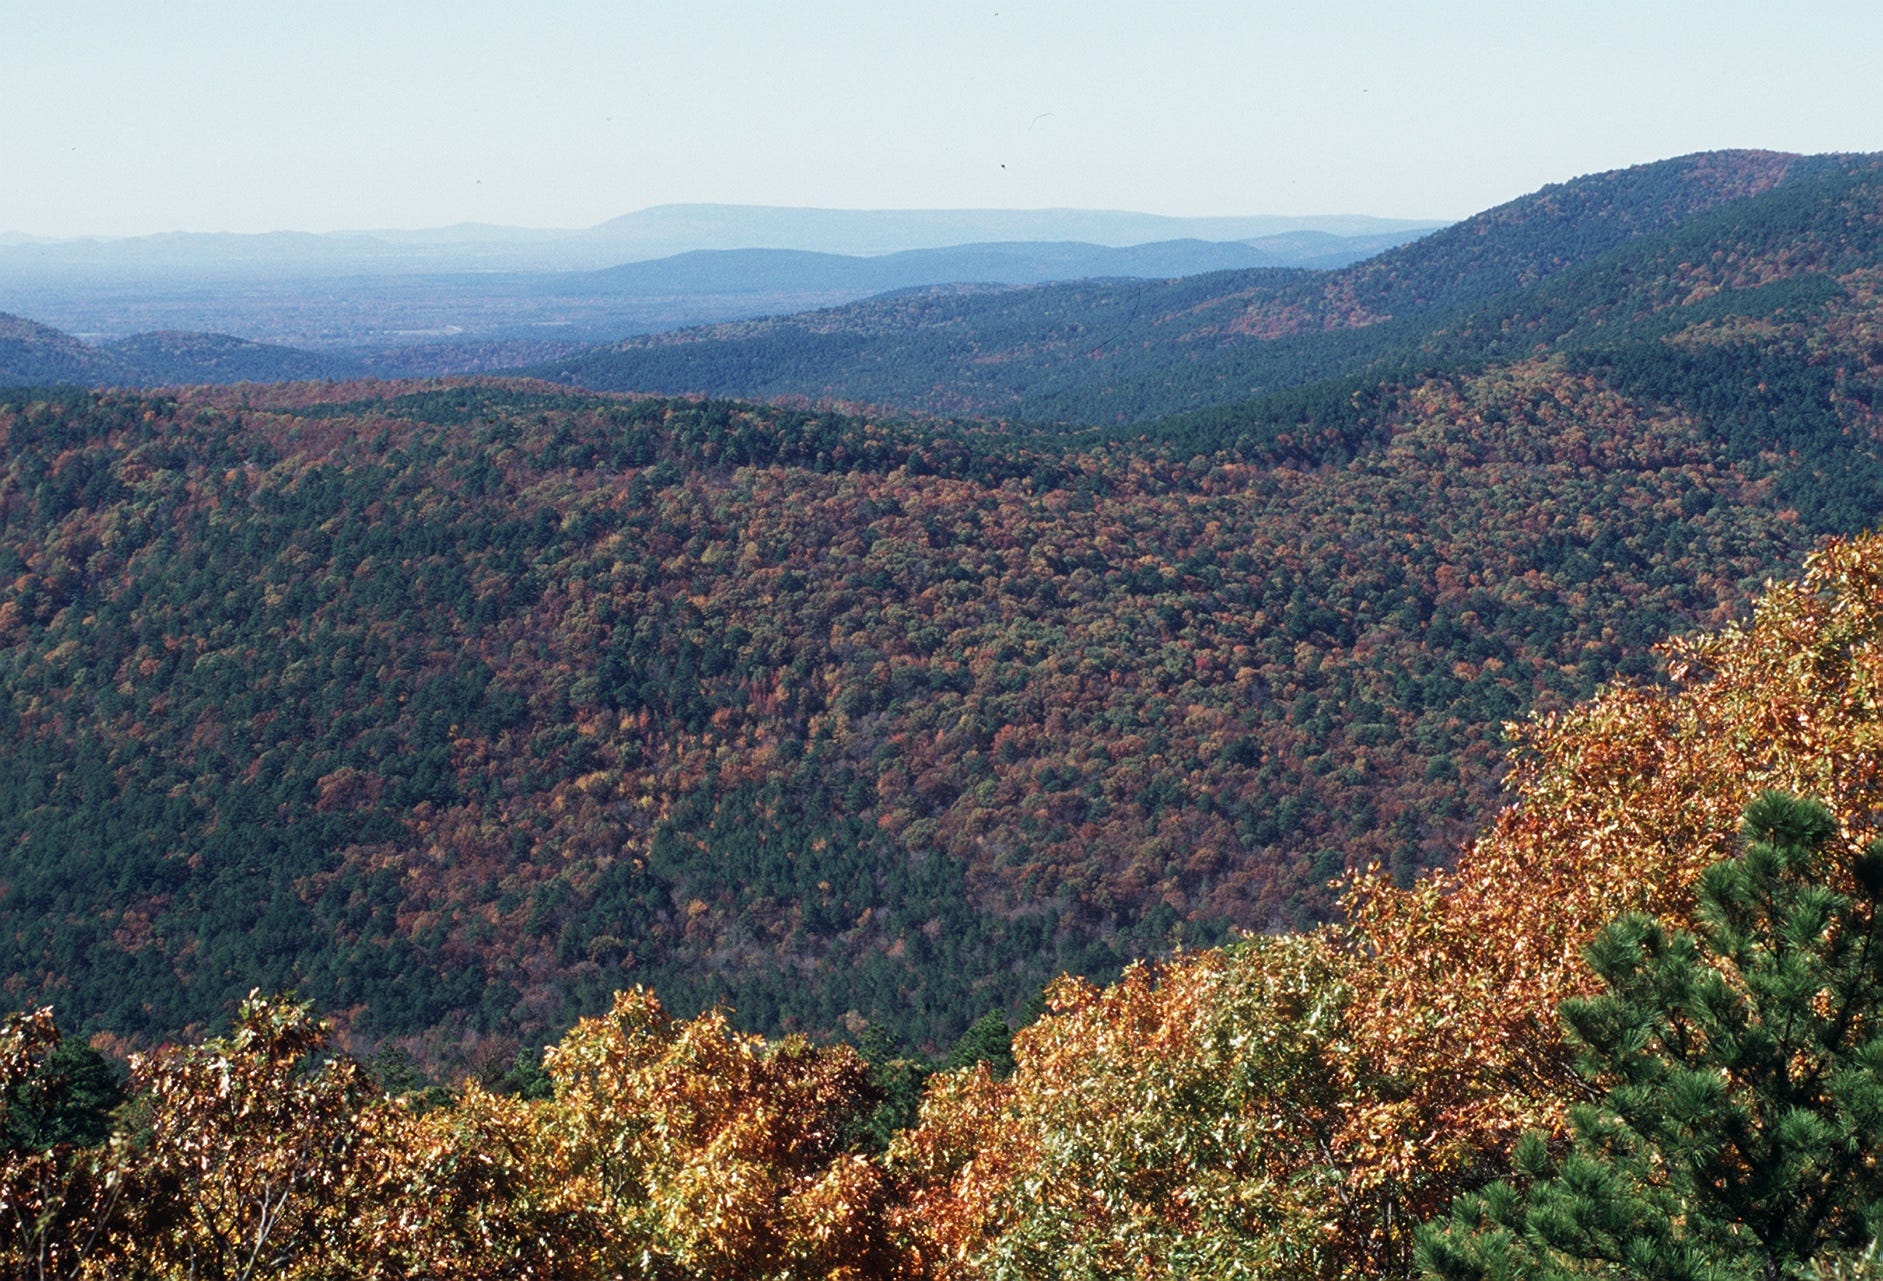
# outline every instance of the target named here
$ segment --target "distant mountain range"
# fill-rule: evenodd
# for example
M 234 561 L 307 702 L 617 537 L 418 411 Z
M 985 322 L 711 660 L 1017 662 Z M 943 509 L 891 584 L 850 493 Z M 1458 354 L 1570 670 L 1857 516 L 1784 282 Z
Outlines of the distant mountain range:
M 1741 151 L 1699 154 L 1557 184 L 1337 271 L 1243 270 L 1157 281 L 1089 281 L 1003 289 L 930 289 L 804 314 L 639 337 L 538 367 L 539 375 L 589 388 L 757 397 L 796 397 L 932 413 L 990 415 L 1087 424 L 1128 423 L 1238 402 L 1361 371 L 1522 349 L 1562 334 L 1529 332 L 1549 312 L 1570 327 L 1612 324 L 1637 315 L 1603 300 L 1635 297 L 1644 312 L 1802 271 L 1797 259 L 1775 258 L 1760 277 L 1707 266 L 1713 242 L 1804 233 L 1814 223 L 1837 217 L 1837 261 L 1876 256 L 1877 229 L 1863 218 L 1858 193 L 1875 190 L 1878 158 Z M 1687 278 L 1703 293 L 1690 299 L 1642 295 L 1643 284 Z
M 67 351 L 58 358 L 101 382 L 195 381 L 385 373 L 418 374 L 483 371 L 563 354 L 633 334 L 839 305 L 887 291 L 943 284 L 1023 284 L 1087 278 L 1166 278 L 1227 269 L 1342 266 L 1404 241 L 1418 228 L 1344 234 L 1301 227 L 1250 241 L 1168 240 L 1117 247 L 1089 242 L 1011 240 L 903 250 L 871 256 L 788 248 L 699 249 L 592 270 L 412 272 L 447 241 L 414 240 L 416 258 L 398 257 L 380 241 L 371 261 L 355 258 L 341 241 L 317 237 L 151 237 L 135 241 L 0 247 L 0 308 L 106 344 L 134 335 L 163 332 L 166 355 L 154 366 L 142 361 L 151 344 L 93 358 Z M 229 363 L 230 342 L 322 351 L 320 357 L 283 355 Z M 204 346 L 176 336 L 207 331 L 220 335 L 206 364 L 183 355 Z M 0 366 L 0 381 L 35 381 L 44 376 L 33 364 L 16 362 Z M 779 227 L 773 235 L 810 239 L 809 228 Z M 1366 220 L 1328 219 L 1333 225 L 1363 225 Z M 1254 226 L 1284 220 L 1240 220 Z
M 263 289 L 199 281 L 169 296 L 131 283 L 94 296 L 112 313 L 94 328 L 13 320 L 0 329 L 0 382 L 138 385 L 422 375 L 516 369 L 589 389 L 819 400 L 911 411 L 1108 427 L 1225 410 L 1328 380 L 1521 355 L 1542 345 L 1588 345 L 1661 311 L 1777 305 L 1778 292 L 1748 290 L 1787 280 L 1792 291 L 1878 256 L 1876 229 L 1861 216 L 1863 194 L 1876 186 L 1877 158 L 1740 151 L 1702 154 L 1566 181 L 1406 243 L 1390 244 L 1403 230 L 1356 235 L 1300 228 L 1257 243 L 1179 239 L 1116 247 L 1084 241 L 996 241 L 860 256 L 801 249 L 701 250 L 587 271 L 377 277 Z M 888 236 L 887 214 L 673 208 L 632 217 L 640 243 L 770 229 L 779 238 Z M 993 214 L 909 215 L 938 234 L 990 228 Z M 1082 215 L 1086 233 L 1146 229 L 1123 215 Z M 1723 242 L 1760 269 L 1720 266 Z M 1284 250 L 1299 260 L 1341 263 L 1323 270 L 1280 266 Z M 479 244 L 501 238 L 497 230 L 470 228 L 454 233 Z M 218 333 L 202 333 L 184 317 L 204 315 Z M 62 321 L 52 301 L 32 316 Z M 1799 238 L 1827 246 L 1798 257 Z M 1259 219 L 1201 230 L 1249 230 Z M 1010 217 L 1042 228 L 1046 214 Z
M 1076 211 L 879 213 L 688 206 L 651 210 L 578 233 L 471 226 L 400 233 L 224 235 L 181 234 L 102 241 L 0 240 L 0 308 L 99 342 L 151 331 L 215 332 L 269 344 L 344 353 L 369 368 L 416 374 L 482 370 L 642 333 L 835 306 L 888 290 L 946 284 L 1023 284 L 1098 277 L 1164 278 L 1225 269 L 1344 266 L 1426 232 L 1434 225 L 1355 217 L 1190 219 Z
M 1443 225 L 1437 221 L 1342 215 L 1305 217 L 1261 216 L 1186 218 L 1118 211 L 1075 210 L 854 210 L 701 204 L 659 205 L 580 230 L 531 229 L 475 224 L 427 229 L 327 233 L 169 233 L 133 237 L 56 239 L 0 234 L 0 281 L 84 277 L 304 274 L 430 274 L 466 271 L 584 271 L 703 250 L 765 248 L 863 257 L 981 243 L 1074 241 L 1113 249 L 1171 240 L 1270 241 L 1264 251 L 1289 260 L 1324 253 L 1340 241 L 1394 243 Z M 1306 235 L 1298 253 L 1291 241 Z

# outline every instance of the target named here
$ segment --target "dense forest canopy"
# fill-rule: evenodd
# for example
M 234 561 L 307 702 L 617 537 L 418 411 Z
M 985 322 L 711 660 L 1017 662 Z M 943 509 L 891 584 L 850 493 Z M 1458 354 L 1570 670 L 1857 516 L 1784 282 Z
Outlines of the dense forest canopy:
M 1346 271 L 932 295 L 597 354 L 633 392 L 518 378 L 0 392 L 0 991 L 0 1254 L 5 1267 L 66 1276 L 1248 1277 L 1771 1276 L 1851 1268 L 1882 1215 L 1883 1086 L 1879 699 L 1883 483 L 1883 193 L 1875 158 L 1716 153 L 1562 184 Z M 666 359 L 781 402 L 644 395 Z M 270 363 L 269 351 L 171 334 L 138 358 Z M 813 407 L 823 398 L 1014 415 L 955 419 Z M 0 319 L 0 342 L 78 361 L 58 333 Z
M 396 1061 L 333 1054 L 329 1028 L 300 1003 L 251 994 L 224 1035 L 134 1056 L 123 1088 L 94 1052 L 60 1040 L 49 1008 L 0 1018 L 0 1261 L 23 1275 L 200 1277 L 925 1278 L 1200 1275 L 1249 1278 L 1861 1276 L 1883 1192 L 1872 1155 L 1883 1138 L 1883 982 L 1878 650 L 1883 634 L 1883 544 L 1874 536 L 1824 547 L 1801 580 L 1769 587 L 1749 624 L 1670 645 L 1664 685 L 1620 685 L 1562 715 L 1529 723 L 1516 762 L 1516 801 L 1452 869 L 1402 889 L 1373 870 L 1348 884 L 1349 922 L 1136 964 L 1105 988 L 1069 976 L 1052 985 L 1045 1014 L 999 1051 L 921 1079 L 920 1065 L 793 1036 L 769 1041 L 735 1032 L 722 1010 L 676 1020 L 646 988 L 625 989 L 507 1082 L 420 1090 Z
M 1503 721 L 1586 695 L 1668 631 L 1728 615 L 1777 556 L 1801 554 L 1817 528 L 1771 499 L 1803 463 L 1734 457 L 1689 416 L 1628 400 L 1593 373 L 1548 360 L 1380 388 L 1358 412 L 1372 444 L 1302 434 L 1271 462 L 1011 443 L 994 436 L 709 402 L 607 400 L 516 384 L 13 398 L 0 413 L 8 444 L 0 615 L 7 689 L 5 964 L 21 999 L 55 998 L 88 1028 L 155 1036 L 206 1023 L 249 986 L 302 989 L 366 1035 L 419 1034 L 460 1019 L 494 1036 L 540 1035 L 627 981 L 649 980 L 682 1010 L 730 1000 L 756 1029 L 883 1025 L 919 1044 L 944 1045 L 985 1009 L 1014 1006 L 1058 970 L 1109 975 L 1132 956 L 1322 917 L 1331 876 L 1375 860 L 1406 874 L 1442 862 L 1496 801 Z M 1838 468 L 1869 457 L 1836 436 L 1807 465 Z

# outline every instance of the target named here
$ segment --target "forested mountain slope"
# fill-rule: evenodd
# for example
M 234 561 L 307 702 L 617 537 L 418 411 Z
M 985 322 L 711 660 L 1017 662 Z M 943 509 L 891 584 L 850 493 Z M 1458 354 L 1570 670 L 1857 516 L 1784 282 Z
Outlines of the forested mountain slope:
M 366 371 L 360 362 L 345 355 L 306 351 L 219 334 L 175 331 L 158 331 L 136 334 L 100 345 L 103 353 L 120 362 L 130 373 L 127 384 L 143 386 L 249 382 L 274 382 L 361 377 Z
M 54 999 L 85 1027 L 158 1037 L 211 1018 L 250 987 L 301 989 L 363 1034 L 423 1033 L 462 1018 L 491 1035 L 538 1034 L 629 981 L 650 981 L 681 1010 L 729 998 L 752 1027 L 833 1029 L 863 1020 L 932 1046 L 1064 969 L 1104 976 L 1132 955 L 1312 918 L 1330 907 L 1326 878 L 1375 859 L 1404 874 L 1443 860 L 1495 804 L 1502 720 L 1583 695 L 1617 671 L 1645 672 L 1653 639 L 1739 608 L 1750 583 L 1801 554 L 1815 529 L 1772 497 L 1798 471 L 1874 468 L 1871 401 L 1838 399 L 1843 434 L 1814 436 L 1799 455 L 1736 457 L 1702 423 L 1549 360 L 1383 385 L 1350 404 L 1358 433 L 1322 432 L 1312 421 L 1230 456 L 1024 446 L 987 429 L 917 427 L 715 403 L 609 400 L 525 384 L 253 388 L 170 397 L 20 394 L 5 403 L 0 508 L 0 720 L 13 749 L 0 763 L 0 963 L 18 1000 Z
M 1697 215 L 1671 231 L 1630 241 L 1526 290 L 1444 315 L 1398 345 L 1374 342 L 1384 368 L 1450 370 L 1455 377 L 1549 354 L 1571 373 L 1595 377 L 1641 403 L 1686 416 L 1731 456 L 1757 469 L 1779 458 L 1813 456 L 1828 445 L 1850 465 L 1785 473 L 1778 496 L 1822 530 L 1863 528 L 1875 520 L 1876 473 L 1836 445 L 1879 410 L 1877 300 L 1883 276 L 1883 183 L 1871 169 L 1806 178 L 1754 200 Z M 1116 431 L 1112 436 L 1180 451 L 1251 450 L 1264 456 L 1312 422 L 1311 438 L 1364 447 L 1366 406 L 1379 377 L 1377 370 Z M 1359 345 L 1396 328 L 1389 324 L 1321 339 L 1322 347 Z
M 1401 876 L 1443 862 L 1496 805 L 1502 722 L 1650 670 L 1654 639 L 1731 613 L 1820 536 L 1873 526 L 1883 493 L 1878 174 L 1869 162 L 1729 153 L 1577 181 L 1405 249 L 1404 270 L 1341 285 L 1425 314 L 1273 340 L 1223 335 L 1253 312 L 1203 279 L 1155 288 L 1191 292 L 1193 330 L 1240 360 L 1287 354 L 1348 376 L 1105 436 L 577 393 L 539 382 L 307 385 L 150 395 L 21 391 L 0 402 L 0 731 L 0 967 L 19 1001 L 53 997 L 86 1027 L 146 1038 L 201 1024 L 250 987 L 301 989 L 360 1034 L 535 1036 L 639 980 L 685 1011 L 729 999 L 756 1029 L 879 1026 L 920 1045 L 945 1044 L 982 1010 L 1017 1005 L 1060 969 L 1105 976 L 1134 956 L 1326 916 L 1329 877 L 1375 860 Z M 1014 312 L 1010 340 L 1050 352 L 1059 340 Z M 1131 356 L 1145 369 L 1196 370 L 1153 343 Z M 970 294 L 881 306 L 973 308 Z M 57 336 L 14 325 L 20 341 L 62 351 Z M 1306 277 L 1262 279 L 1271 301 Z
M 0 313 L 0 385 L 76 383 L 89 385 L 121 382 L 129 374 L 117 361 L 71 335 L 54 328 L 21 317 Z
M 1831 217 L 1845 262 L 1876 264 L 1880 232 L 1870 216 L 1879 177 L 1875 159 L 1721 151 L 1661 162 L 1558 184 L 1337 272 L 1232 272 L 1160 282 L 1085 282 L 1017 290 L 918 291 L 822 312 L 640 338 L 541 367 L 543 376 L 603 389 L 804 397 L 916 410 L 1092 424 L 1141 422 L 1174 413 L 1234 403 L 1339 376 L 1428 365 L 1437 358 L 1472 365 L 1490 358 L 1489 331 L 1522 332 L 1543 283 L 1581 268 L 1579 308 L 1609 300 L 1596 285 L 1610 259 L 1697 246 L 1681 229 L 1700 221 L 1707 237 L 1700 260 L 1673 263 L 1699 278 L 1754 251 L 1763 255 L 1765 280 L 1815 270 L 1782 243 L 1788 236 L 1822 236 Z M 1756 273 L 1737 266 L 1724 272 L 1744 284 Z M 1675 293 L 1663 305 L 1692 300 Z
M 1513 800 L 1450 870 L 1403 888 L 1367 873 L 1348 886 L 1345 922 L 1135 965 L 1108 987 L 1065 976 L 999 1056 L 937 1072 L 846 1045 L 739 1034 L 721 1010 L 679 1020 L 647 988 L 630 987 L 502 1078 L 423 1088 L 398 1056 L 349 1057 L 305 1002 L 250 996 L 222 1034 L 133 1056 L 123 1088 L 96 1050 L 58 1035 L 52 1008 L 0 1015 L 0 1263 L 14 1275 L 555 1278 L 559 1281 L 827 1281 L 834 1277 L 954 1281 L 1113 1276 L 1369 1281 L 1622 1274 L 1719 1277 L 1864 1276 L 1874 1263 L 1883 1122 L 1877 1019 L 1883 1015 L 1883 723 L 1883 540 L 1870 536 L 1823 546 L 1800 579 L 1767 584 L 1749 621 L 1669 644 L 1666 683 L 1617 686 L 1563 714 L 1524 726 Z

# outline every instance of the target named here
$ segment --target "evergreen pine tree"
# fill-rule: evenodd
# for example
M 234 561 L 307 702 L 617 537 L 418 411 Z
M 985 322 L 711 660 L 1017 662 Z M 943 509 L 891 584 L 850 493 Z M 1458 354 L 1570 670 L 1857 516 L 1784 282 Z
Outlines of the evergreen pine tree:
M 1745 853 L 1708 870 L 1698 888 L 1698 932 L 1670 930 L 1646 916 L 1623 916 L 1601 933 L 1588 952 L 1605 994 L 1563 1003 L 1562 1012 L 1597 1100 L 1571 1108 L 1566 1144 L 1529 1135 L 1513 1155 L 1518 1179 L 1457 1200 L 1449 1219 L 1421 1230 L 1418 1258 L 1427 1275 L 1449 1281 L 1496 1278 L 1637 1277 L 1669 1281 L 1778 1280 L 1817 1260 L 1860 1249 L 1883 1228 L 1883 952 L 1877 908 L 1883 893 L 1883 841 L 1873 845 L 1845 871 L 1836 867 L 1833 816 L 1818 803 L 1767 792 L 1745 810 Z
M 0 1097 L 0 1154 L 39 1152 L 65 1143 L 86 1147 L 102 1144 L 111 1132 L 113 1110 L 125 1100 L 121 1072 L 99 1052 L 83 1042 L 66 1038 L 53 1047 L 37 1065 Z
M 1013 1072 L 1015 1065 L 1012 1049 L 1012 1030 L 1003 1012 L 996 1010 L 984 1014 L 971 1025 L 951 1048 L 945 1066 L 951 1070 L 972 1066 L 985 1061 L 996 1078 L 1004 1078 Z

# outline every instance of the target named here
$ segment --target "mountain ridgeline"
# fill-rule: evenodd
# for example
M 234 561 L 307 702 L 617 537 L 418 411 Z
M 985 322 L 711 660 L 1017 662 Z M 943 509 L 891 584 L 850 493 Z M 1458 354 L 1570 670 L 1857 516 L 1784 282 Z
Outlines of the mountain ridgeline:
M 1526 352 L 1562 336 L 1535 332 L 1532 310 L 1544 301 L 1571 327 L 1610 327 L 1707 296 L 1806 273 L 1842 274 L 1877 262 L 1876 157 L 1807 157 L 1741 152 L 1708 153 L 1580 179 L 1547 188 L 1336 272 L 1252 271 L 1209 274 L 1168 281 L 1086 282 L 1007 290 L 919 291 L 815 313 L 644 337 L 540 366 L 541 375 L 591 388 L 799 398 L 947 415 L 966 414 L 1078 425 L 1146 424 L 1173 414 L 1257 402 L 1237 412 L 1260 415 L 1260 398 L 1342 377 L 1366 377 L 1441 366 L 1470 368 L 1513 353 L 1522 334 Z M 1805 240 L 1815 245 L 1808 259 L 1790 251 Z
M 1376 864 L 1402 881 L 1448 861 L 1498 807 L 1506 722 L 1568 706 L 1616 676 L 1654 680 L 1661 637 L 1735 616 L 1762 578 L 1792 569 L 1820 537 L 1874 526 L 1883 492 L 1878 171 L 1874 159 L 1724 153 L 1576 180 L 1342 271 L 902 295 L 849 309 L 596 353 L 634 383 L 666 357 L 799 379 L 746 391 L 970 410 L 1059 405 L 1046 427 L 589 391 L 532 379 L 278 384 L 155 392 L 19 389 L 0 399 L 0 719 L 0 967 L 15 1002 L 55 1001 L 73 1028 L 143 1041 L 205 1028 L 250 988 L 302 991 L 365 1043 L 391 1037 L 447 1065 L 548 1035 L 637 982 L 687 1014 L 726 1001 L 749 1028 L 855 1034 L 936 1050 L 989 1010 L 1017 1010 L 1059 971 L 1111 977 L 1133 958 L 1329 918 L 1333 878 Z M 72 362 L 95 349 L 16 323 L 0 336 Z

